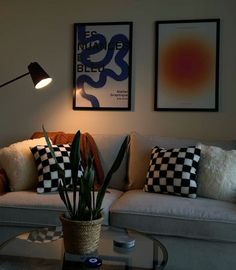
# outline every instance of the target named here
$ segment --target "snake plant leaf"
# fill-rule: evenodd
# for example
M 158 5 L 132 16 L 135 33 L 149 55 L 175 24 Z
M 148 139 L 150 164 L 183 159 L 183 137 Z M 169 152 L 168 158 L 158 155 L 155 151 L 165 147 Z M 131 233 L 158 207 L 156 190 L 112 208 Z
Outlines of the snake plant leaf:
M 128 147 L 129 141 L 129 137 L 126 137 L 111 168 L 108 172 L 104 180 L 103 184 L 98 191 L 96 199 L 95 198 L 95 183 L 94 185 L 95 171 L 93 162 L 93 158 L 89 150 L 85 148 L 86 166 L 83 172 L 83 176 L 78 176 L 78 172 L 80 168 L 80 163 L 81 159 L 80 152 L 80 142 L 81 136 L 80 131 L 77 132 L 74 138 L 72 143 L 70 157 L 72 180 L 73 201 L 71 202 L 68 194 L 69 190 L 66 184 L 65 179 L 65 172 L 60 166 L 55 155 L 53 148 L 47 134 L 43 126 L 43 133 L 52 156 L 54 158 L 58 171 L 59 182 L 58 191 L 61 199 L 65 205 L 70 216 L 71 220 L 93 220 L 99 218 L 101 215 L 102 210 L 101 206 L 105 195 L 106 190 L 113 174 L 119 167 L 123 159 L 125 153 Z
M 65 177 L 65 173 L 63 169 L 60 166 L 57 159 L 53 148 L 51 142 L 45 129 L 44 126 L 42 126 L 43 132 L 47 145 L 48 146 L 52 156 L 54 160 L 58 170 L 58 175 L 60 180 L 61 179 L 63 187 L 64 187 L 64 195 L 61 194 L 59 195 L 64 197 L 63 203 L 64 202 L 65 205 L 69 212 L 72 210 L 72 206 L 69 198 L 68 193 L 65 187 L 66 187 Z
M 71 146 L 70 160 L 71 166 L 71 171 L 73 190 L 73 215 L 76 215 L 76 197 L 77 191 L 76 193 L 78 182 L 78 172 L 80 165 L 80 131 L 79 131 L 76 133 Z
M 93 202 L 92 189 L 94 178 L 94 170 L 92 160 L 91 158 L 90 162 L 88 162 L 87 166 L 84 171 L 84 173 L 80 180 L 79 200 L 79 206 L 78 206 L 80 217 L 80 219 L 82 214 L 83 216 L 83 218 L 87 220 L 92 220 L 93 218 L 92 214 L 93 212 Z
M 71 168 L 72 177 L 73 185 L 76 186 L 77 186 L 78 175 L 78 171 L 80 166 L 80 138 L 81 136 L 80 131 L 78 131 L 75 136 L 72 143 L 71 148 L 70 158 Z
M 105 195 L 106 190 L 108 186 L 112 176 L 117 170 L 119 168 L 124 156 L 126 152 L 130 141 L 130 137 L 128 136 L 126 136 L 121 146 L 117 156 L 111 168 L 108 172 L 106 176 L 103 184 L 99 190 L 97 195 L 96 204 L 96 208 L 95 210 L 96 216 L 98 215 L 101 208 L 102 203 Z
M 93 162 L 91 158 L 90 163 L 88 166 L 88 170 L 87 175 L 85 182 L 86 180 L 86 196 L 87 200 L 86 203 L 88 208 L 90 212 L 90 219 L 94 219 L 93 218 L 92 212 L 93 214 L 92 208 L 94 204 L 94 197 L 92 193 L 93 186 L 95 173 L 93 166 Z
M 94 182 L 95 172 L 93 162 L 94 161 L 93 157 L 89 156 L 88 155 L 87 163 L 88 173 L 87 171 L 88 176 L 88 180 L 87 180 L 89 188 L 91 189 L 89 190 L 92 190 Z
M 76 218 L 78 220 L 85 220 L 86 210 L 86 206 L 85 189 L 86 189 L 84 183 L 84 179 L 83 181 L 84 176 L 82 176 L 80 183 L 79 196 L 79 200 L 77 209 Z
M 101 208 L 99 209 L 94 209 L 93 214 L 93 219 L 97 219 L 101 217 L 102 215 L 102 210 L 104 209 Z
M 61 180 L 59 183 L 58 189 L 59 195 L 61 199 L 65 205 L 68 211 L 70 216 L 74 215 L 73 214 L 72 208 L 70 204 L 69 205 L 65 195 L 65 189 L 62 185 Z

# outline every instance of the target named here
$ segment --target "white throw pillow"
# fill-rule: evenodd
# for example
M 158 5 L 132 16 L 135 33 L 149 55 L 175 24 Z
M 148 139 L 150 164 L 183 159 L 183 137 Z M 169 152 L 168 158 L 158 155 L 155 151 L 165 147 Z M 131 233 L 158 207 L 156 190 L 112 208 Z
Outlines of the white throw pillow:
M 197 180 L 198 184 L 198 189 L 197 194 L 200 196 L 215 199 L 236 202 L 236 150 L 226 151 L 219 147 L 213 146 L 208 146 L 200 143 L 199 145 L 201 149 L 201 156 Z
M 36 188 L 38 182 L 38 178 L 37 169 L 34 160 L 34 158 L 29 148 L 38 145 L 47 145 L 44 137 L 41 138 L 28 140 L 20 142 L 14 143 L 7 147 L 0 149 L 0 167 L 6 171 L 8 177 L 10 190 L 13 191 L 27 190 Z

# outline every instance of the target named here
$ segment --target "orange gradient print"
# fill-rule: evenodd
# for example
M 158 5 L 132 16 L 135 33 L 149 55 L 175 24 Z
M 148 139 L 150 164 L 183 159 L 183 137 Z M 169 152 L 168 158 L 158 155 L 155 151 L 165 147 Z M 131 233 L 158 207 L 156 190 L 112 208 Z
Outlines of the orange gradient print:
M 161 50 L 159 66 L 160 70 L 160 76 L 163 84 L 168 86 L 169 90 L 177 92 L 179 94 L 189 94 L 191 95 L 199 93 L 202 89 L 205 89 L 204 85 L 210 82 L 213 78 L 213 73 L 214 59 L 211 47 L 208 43 L 203 40 L 195 38 L 177 38 L 176 40 L 172 40 L 166 47 Z

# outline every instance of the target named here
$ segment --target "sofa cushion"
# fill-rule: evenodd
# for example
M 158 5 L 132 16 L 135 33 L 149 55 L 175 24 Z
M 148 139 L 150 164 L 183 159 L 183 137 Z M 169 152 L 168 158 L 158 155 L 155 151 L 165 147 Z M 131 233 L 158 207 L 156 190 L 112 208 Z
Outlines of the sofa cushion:
M 47 143 L 44 138 L 40 138 L 36 139 L 26 140 L 12 144 L 10 146 L 0 149 L 0 167 L 4 169 L 7 175 L 9 183 L 9 187 L 11 191 L 29 190 L 36 188 L 37 184 L 37 171 L 32 154 L 31 155 L 30 147 L 34 147 L 34 146 L 39 144 L 43 145 Z
M 10 192 L 6 193 L 0 197 L 1 212 L 0 219 L 0 225 L 11 226 L 22 226 L 26 227 L 41 226 L 49 226 L 60 225 L 59 215 L 66 210 L 64 205 L 58 193 L 49 193 L 39 194 L 35 192 L 31 191 L 19 191 L 17 192 Z M 108 191 L 105 195 L 104 200 L 102 204 L 104 219 L 103 224 L 108 226 L 109 220 L 109 210 L 114 201 L 118 199 L 122 194 L 122 192 L 117 190 L 112 189 L 108 189 Z M 69 195 L 71 199 L 73 194 L 70 191 Z
M 127 192 L 118 200 L 114 203 L 111 209 L 110 218 L 111 225 L 121 227 L 125 227 L 151 234 L 163 235 L 188 238 L 225 241 L 236 242 L 236 204 L 229 202 L 222 201 L 198 197 L 193 200 L 187 198 L 176 196 L 170 196 L 163 194 L 156 194 L 143 192 L 142 190 L 132 190 Z
M 56 163 L 52 155 L 48 146 L 42 145 L 38 145 L 30 149 L 34 157 L 38 172 L 38 183 L 37 192 L 40 193 L 48 192 L 57 191 L 60 179 L 59 177 L 58 170 Z M 71 173 L 71 169 L 70 156 L 71 146 L 68 144 L 64 144 L 62 145 L 52 145 L 57 161 L 60 167 L 64 170 L 66 186 L 68 187 L 72 184 Z M 78 172 L 78 176 L 81 177 L 82 173 L 82 168 L 80 165 Z
M 188 146 L 195 145 L 200 141 L 205 144 L 210 145 L 215 145 L 221 147 L 226 150 L 236 149 L 236 141 L 232 140 L 209 140 L 189 139 L 185 139 L 165 137 L 156 135 L 142 135 L 136 132 L 131 132 L 130 149 L 129 157 L 128 176 L 128 189 L 141 189 L 144 187 L 146 180 L 146 176 L 148 169 L 150 159 L 151 149 L 157 145 L 161 147 L 169 149 L 169 148 L 184 147 Z
M 199 187 L 197 192 L 199 196 L 211 198 L 221 200 L 236 202 L 236 150 L 226 151 L 219 147 L 212 146 L 208 146 L 203 144 L 198 144 L 201 149 L 201 157 L 199 171 L 197 179 Z
M 196 175 L 200 158 L 200 148 L 195 146 L 182 148 L 165 149 L 155 146 L 152 151 L 145 187 L 145 191 L 150 192 L 167 193 L 173 195 L 178 195 L 192 198 L 196 198 L 197 186 L 196 179 Z

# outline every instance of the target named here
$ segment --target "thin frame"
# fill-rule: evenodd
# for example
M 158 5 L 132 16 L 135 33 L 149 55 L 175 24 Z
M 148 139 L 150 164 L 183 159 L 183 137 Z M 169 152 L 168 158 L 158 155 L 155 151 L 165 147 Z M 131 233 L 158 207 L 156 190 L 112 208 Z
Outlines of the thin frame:
M 73 64 L 74 70 L 73 82 L 74 86 L 73 95 L 73 110 L 131 110 L 131 81 L 132 59 L 132 22 L 101 22 L 99 23 L 74 23 L 74 60 Z M 109 61 L 111 53 L 113 54 Z
M 220 19 L 202 19 L 200 20 L 182 20 L 156 21 L 156 42 L 155 77 L 155 92 L 154 111 L 218 111 L 219 107 L 219 50 L 220 28 Z M 182 57 L 188 50 L 188 44 L 190 47 L 190 56 Z M 178 57 L 176 48 L 183 48 Z M 184 64 L 188 66 L 184 72 Z M 201 52 L 198 45 L 203 47 Z M 189 38 L 189 44 L 187 41 Z M 203 61 L 200 61 L 201 57 Z

